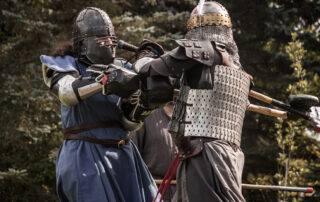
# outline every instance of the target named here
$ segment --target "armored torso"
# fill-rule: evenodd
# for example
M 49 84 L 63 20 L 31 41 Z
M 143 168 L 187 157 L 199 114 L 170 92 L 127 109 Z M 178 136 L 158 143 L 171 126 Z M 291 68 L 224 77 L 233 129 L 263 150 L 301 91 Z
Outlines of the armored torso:
M 241 70 L 239 70 L 225 66 L 216 66 L 215 69 L 214 85 L 213 89 L 191 89 L 189 90 L 186 102 L 191 104 L 186 106 L 186 110 L 184 119 L 185 125 L 185 136 L 200 136 L 218 138 L 235 144 L 240 146 L 243 121 L 248 102 L 248 98 L 250 83 L 250 79 L 248 74 Z
M 250 85 L 250 76 L 242 70 L 233 68 L 226 66 L 219 65 L 215 66 L 213 84 L 214 84 L 212 89 L 191 89 L 187 86 L 182 86 L 180 93 L 178 97 L 169 130 L 172 132 L 180 135 L 196 137 L 209 137 L 224 140 L 240 146 L 243 121 L 248 101 L 248 97 Z

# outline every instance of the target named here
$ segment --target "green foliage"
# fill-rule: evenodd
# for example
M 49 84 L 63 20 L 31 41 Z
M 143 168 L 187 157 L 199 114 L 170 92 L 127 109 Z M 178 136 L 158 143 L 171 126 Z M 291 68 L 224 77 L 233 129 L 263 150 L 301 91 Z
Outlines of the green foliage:
M 276 139 L 281 151 L 277 160 L 279 167 L 278 173 L 274 176 L 279 185 L 290 186 L 315 186 L 319 187 L 319 183 L 318 180 L 312 179 L 308 179 L 308 175 L 312 174 L 312 170 L 315 168 L 319 169 L 318 165 L 314 165 L 314 161 L 320 157 L 312 154 L 316 154 L 320 145 L 318 141 L 312 141 L 311 136 L 316 136 L 307 127 L 309 124 L 301 120 L 294 120 L 287 121 L 281 120 L 275 124 L 276 131 Z M 292 62 L 291 66 L 294 70 L 291 76 L 299 80 L 296 82 L 288 85 L 287 91 L 290 94 L 306 94 L 310 93 L 310 82 L 306 77 L 306 71 L 302 65 L 302 61 L 307 51 L 303 48 L 303 44 L 297 39 L 297 35 L 295 32 L 292 36 L 292 42 L 285 46 L 285 50 Z M 288 199 L 295 201 L 300 201 L 304 200 L 305 195 L 292 192 L 293 193 L 284 193 L 280 192 L 279 196 L 282 202 Z M 313 80 L 319 76 L 314 75 Z M 308 146 L 305 145 L 308 141 Z

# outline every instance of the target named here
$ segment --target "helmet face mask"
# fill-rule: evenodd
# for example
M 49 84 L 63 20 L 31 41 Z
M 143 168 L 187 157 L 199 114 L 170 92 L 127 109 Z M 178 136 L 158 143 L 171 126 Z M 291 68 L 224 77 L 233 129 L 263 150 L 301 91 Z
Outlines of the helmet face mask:
M 85 45 L 82 47 L 86 47 L 82 50 L 84 51 L 82 55 L 85 56 L 88 61 L 92 64 L 108 64 L 112 63 L 115 57 L 116 50 L 116 46 L 113 44 L 109 45 L 105 45 L 106 43 L 110 43 L 109 40 L 107 42 L 99 40 L 98 39 L 97 37 L 93 36 L 84 39 L 83 42 Z
M 109 48 L 113 48 L 117 47 L 117 41 L 115 36 L 102 36 L 100 37 L 96 37 L 96 39 L 97 43 L 101 46 L 104 46 Z
M 93 64 L 108 64 L 112 63 L 115 57 L 117 43 L 113 25 L 109 17 L 103 10 L 93 7 L 89 7 L 80 12 L 74 24 L 73 33 L 74 49 L 76 54 L 76 58 L 80 61 L 88 65 Z

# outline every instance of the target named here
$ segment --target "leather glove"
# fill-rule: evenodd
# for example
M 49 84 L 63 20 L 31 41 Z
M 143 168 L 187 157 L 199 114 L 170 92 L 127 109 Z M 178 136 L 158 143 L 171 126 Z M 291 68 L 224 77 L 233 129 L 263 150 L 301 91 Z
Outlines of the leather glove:
M 140 44 L 138 48 L 137 53 L 136 59 L 139 59 L 143 57 L 148 57 L 157 58 L 163 54 L 164 54 L 164 50 L 162 46 L 159 44 L 155 42 L 149 41 L 151 40 L 144 39 Z

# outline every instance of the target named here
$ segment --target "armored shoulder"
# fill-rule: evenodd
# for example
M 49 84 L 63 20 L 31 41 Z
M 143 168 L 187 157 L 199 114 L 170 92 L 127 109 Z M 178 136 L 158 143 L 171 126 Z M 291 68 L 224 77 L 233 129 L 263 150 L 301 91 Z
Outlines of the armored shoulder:
M 186 58 L 187 57 L 203 64 L 208 66 L 212 66 L 214 62 L 214 49 L 211 42 L 207 40 L 185 39 L 179 39 L 181 40 L 176 40 L 176 43 L 181 47 L 185 49 Z

